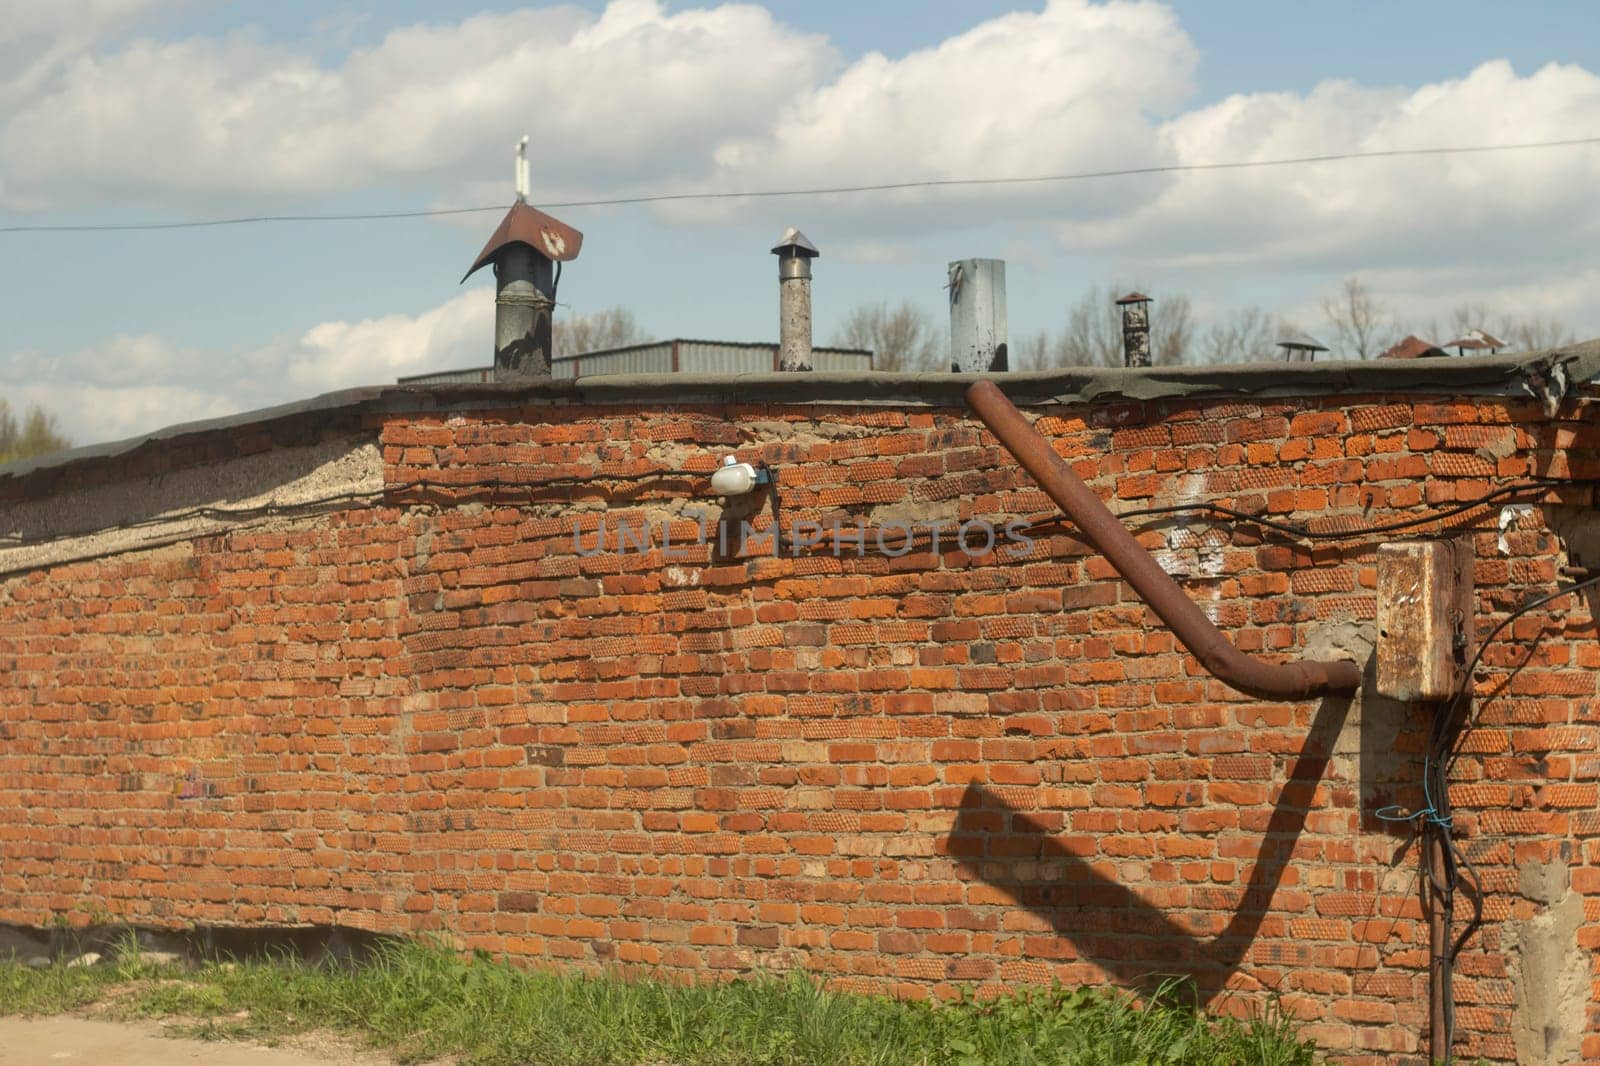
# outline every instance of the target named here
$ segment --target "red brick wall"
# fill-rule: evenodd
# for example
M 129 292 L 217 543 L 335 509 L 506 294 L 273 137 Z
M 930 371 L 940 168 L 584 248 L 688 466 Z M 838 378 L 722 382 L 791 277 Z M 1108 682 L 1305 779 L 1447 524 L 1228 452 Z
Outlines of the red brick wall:
M 1243 1010 L 1271 989 L 1325 1047 L 1361 1062 L 1416 1050 L 1426 1018 L 1427 946 L 1410 831 L 1370 816 L 1383 803 L 1417 804 L 1424 715 L 1374 699 L 1287 704 L 1245 698 L 1207 676 L 1066 524 L 1038 526 L 1030 554 L 934 554 L 713 558 L 713 546 L 586 554 L 599 518 L 668 521 L 677 545 L 697 532 L 683 505 L 715 507 L 695 478 L 640 479 L 653 470 L 706 467 L 730 447 L 779 468 L 779 521 L 1006 520 L 1050 509 L 1027 475 L 963 412 L 850 407 L 540 408 L 439 418 L 386 416 L 379 427 L 393 491 L 388 503 L 0 580 L 0 921 L 40 926 L 63 914 L 153 925 L 328 923 L 392 932 L 445 932 L 474 947 L 551 961 L 636 963 L 699 974 L 799 965 L 849 986 L 918 995 L 1031 981 L 1132 983 L 1151 973 L 1189 972 L 1222 1009 Z M 1119 508 L 1203 498 L 1298 521 L 1373 522 L 1470 499 L 1530 474 L 1600 476 L 1594 407 L 1550 420 L 1529 403 L 1350 400 L 1178 403 L 1047 409 L 1038 425 Z M 1465 1052 L 1511 1059 L 1520 983 L 1507 930 L 1554 905 L 1529 896 L 1520 867 L 1558 863 L 1585 907 L 1581 950 L 1600 949 L 1600 830 L 1596 631 L 1591 598 L 1527 615 L 1484 658 L 1481 722 L 1456 770 L 1457 828 L 1488 886 L 1488 924 L 1462 957 L 1456 987 Z M 1375 537 L 1306 550 L 1253 527 L 1191 519 L 1135 526 L 1241 648 L 1290 654 L 1373 619 Z M 1499 505 L 1450 522 L 1475 533 L 1481 630 L 1533 591 L 1553 588 L 1592 491 L 1553 489 L 1499 538 Z M 1584 1055 L 1600 1059 L 1600 1019 L 1591 997 Z

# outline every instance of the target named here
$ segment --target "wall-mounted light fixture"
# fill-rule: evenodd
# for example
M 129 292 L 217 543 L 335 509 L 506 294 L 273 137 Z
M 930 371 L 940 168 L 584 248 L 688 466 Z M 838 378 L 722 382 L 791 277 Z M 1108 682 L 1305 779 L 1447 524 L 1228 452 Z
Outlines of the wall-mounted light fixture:
M 722 465 L 712 475 L 710 481 L 713 494 L 726 497 L 744 495 L 758 487 L 773 483 L 772 471 L 764 464 L 758 465 L 737 461 L 733 455 L 726 455 Z

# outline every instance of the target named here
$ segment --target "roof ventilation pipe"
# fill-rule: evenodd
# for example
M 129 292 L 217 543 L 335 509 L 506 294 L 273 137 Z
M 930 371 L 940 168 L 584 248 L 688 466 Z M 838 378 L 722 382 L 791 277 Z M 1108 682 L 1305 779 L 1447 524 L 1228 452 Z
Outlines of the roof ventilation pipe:
M 1306 660 L 1273 664 L 1239 652 L 1173 580 L 992 381 L 978 381 L 965 392 L 969 406 L 1050 497 L 1067 513 L 1087 541 L 1106 558 L 1210 674 L 1245 694 L 1270 699 L 1304 699 L 1321 695 L 1353 693 L 1361 687 L 1361 670 L 1354 662 Z
M 812 371 L 812 333 L 811 260 L 821 255 L 819 251 L 796 227 L 789 227 L 770 252 L 779 257 L 780 301 L 780 342 L 778 369 L 782 371 Z
M 966 259 L 949 263 L 947 285 L 950 307 L 951 368 L 953 372 L 1004 371 L 1008 369 L 1008 344 L 1005 261 L 997 259 Z
M 494 355 L 494 380 L 503 381 L 551 378 L 552 318 L 562 263 L 576 259 L 582 244 L 582 233 L 527 204 L 529 176 L 526 152 L 528 137 L 518 142 L 515 166 L 516 199 L 463 279 L 492 263 L 496 280 L 496 309 Z
M 1134 290 L 1114 301 L 1121 310 L 1124 356 L 1124 366 L 1129 367 L 1149 367 L 1152 361 L 1149 307 L 1152 298 Z

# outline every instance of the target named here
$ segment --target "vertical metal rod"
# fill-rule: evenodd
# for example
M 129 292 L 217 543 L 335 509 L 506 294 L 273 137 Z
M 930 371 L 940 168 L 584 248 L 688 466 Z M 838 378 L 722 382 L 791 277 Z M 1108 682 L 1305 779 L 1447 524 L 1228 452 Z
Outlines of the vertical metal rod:
M 1425 823 L 1423 861 L 1426 867 L 1425 896 L 1429 926 L 1429 1049 L 1431 1062 L 1449 1063 L 1451 1055 L 1448 1038 L 1445 956 L 1450 949 L 1448 942 L 1446 903 L 1440 886 L 1445 884 L 1447 875 L 1442 830 L 1430 823 Z

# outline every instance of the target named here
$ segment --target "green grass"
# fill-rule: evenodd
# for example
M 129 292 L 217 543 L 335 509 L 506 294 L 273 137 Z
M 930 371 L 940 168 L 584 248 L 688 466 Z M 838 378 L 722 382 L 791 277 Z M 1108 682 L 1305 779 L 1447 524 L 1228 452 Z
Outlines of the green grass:
M 127 951 L 111 966 L 33 970 L 0 961 L 0 1015 L 70 1010 L 122 989 L 116 1008 L 123 1013 L 182 1018 L 187 1036 L 269 1038 L 312 1029 L 331 1029 L 356 1035 L 408 1062 L 452 1054 L 475 1066 L 505 1066 L 534 1062 L 544 1066 L 802 1066 L 1157 1066 L 1296 1066 L 1313 1063 L 1313 1048 L 1275 1011 L 1242 1021 L 1209 1018 L 1183 1003 L 1178 985 L 1165 986 L 1141 1006 L 1126 995 L 1107 991 L 1044 989 L 1022 991 L 998 1000 L 933 1005 L 827 991 L 803 976 L 765 977 L 691 986 L 657 980 L 528 971 L 481 956 L 467 960 L 435 946 L 407 944 L 387 946 L 360 967 L 314 966 L 286 958 L 268 962 L 212 963 L 191 971 L 156 970 Z
M 34 970 L 0 958 L 0 1016 L 11 1014 L 25 1015 L 59 1013 L 87 1005 L 103 997 L 108 989 L 122 979 L 111 967 L 70 967 L 57 964 L 45 969 Z

